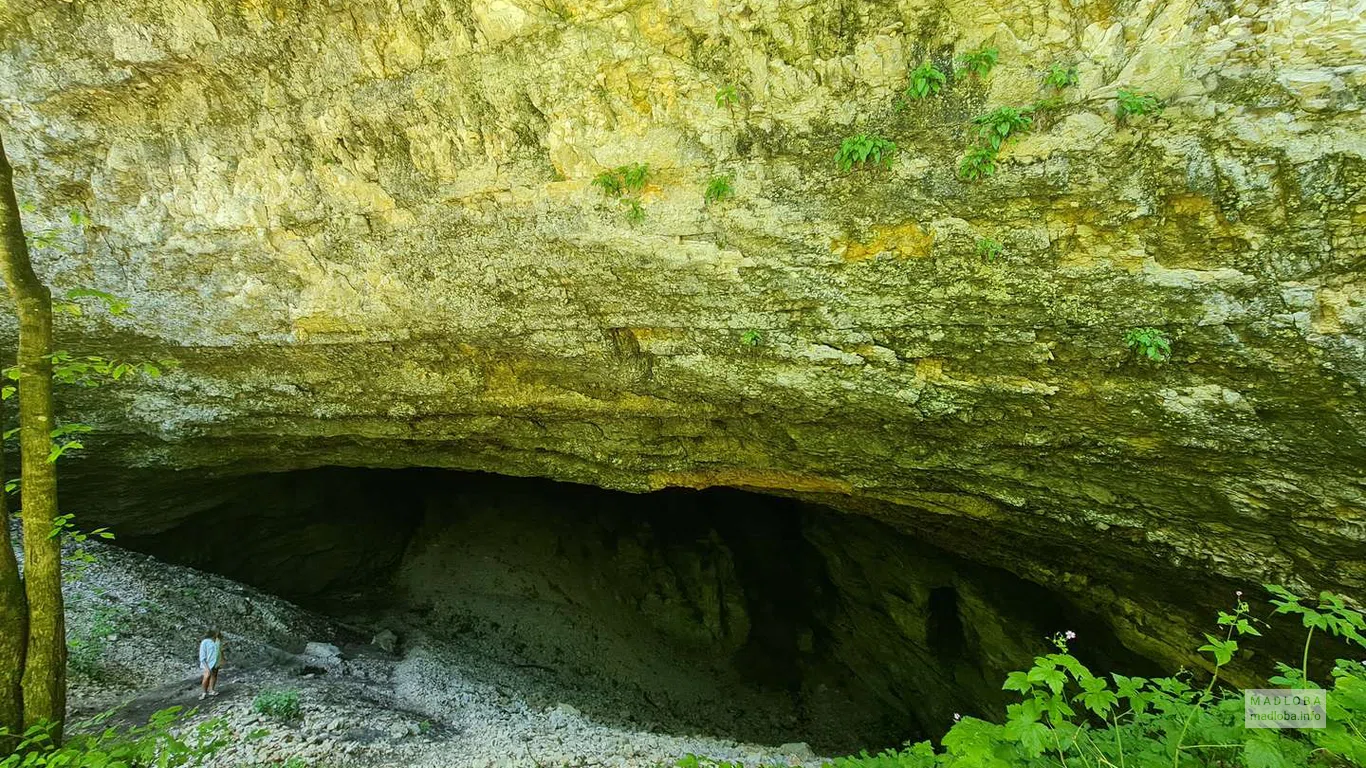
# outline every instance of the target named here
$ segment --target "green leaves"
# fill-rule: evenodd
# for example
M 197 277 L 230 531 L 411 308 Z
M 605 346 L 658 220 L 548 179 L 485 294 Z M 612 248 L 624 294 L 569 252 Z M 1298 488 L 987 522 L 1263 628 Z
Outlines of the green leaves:
M 158 378 L 163 375 L 163 370 L 175 367 L 176 363 L 172 360 L 159 360 L 155 362 L 129 362 L 97 356 L 75 356 L 65 350 L 58 350 L 50 356 L 53 368 L 54 382 L 85 387 L 96 387 L 108 381 L 118 381 L 127 376 L 136 375 L 144 375 L 150 378 Z
M 959 65 L 977 77 L 985 77 L 997 63 L 999 52 L 996 47 L 985 47 L 978 50 L 965 53 L 958 58 Z
M 0 759 L 0 768 L 126 768 L 130 766 L 145 766 L 149 768 L 179 768 L 203 763 L 228 744 L 228 728 L 224 720 L 212 719 L 192 728 L 182 722 L 185 714 L 183 707 L 173 707 L 153 714 L 146 725 L 130 728 L 114 727 L 98 728 L 104 722 L 100 716 L 92 718 L 59 746 L 52 737 L 52 726 L 44 722 L 25 730 L 11 754 Z M 1 728 L 0 741 L 11 743 Z
M 996 160 L 1002 147 L 1007 140 L 1029 130 L 1033 123 L 1028 108 L 1001 107 L 991 112 L 972 119 L 972 123 L 977 127 L 979 146 L 967 152 L 960 163 L 959 175 L 963 180 L 974 181 L 992 177 L 996 171 Z
M 1075 66 L 1058 63 L 1054 63 L 1043 77 L 1044 84 L 1058 90 L 1077 85 L 1078 81 L 1078 74 Z
M 1124 338 L 1126 345 L 1144 359 L 1159 364 L 1167 362 L 1171 356 L 1171 342 L 1164 331 L 1149 327 L 1131 329 L 1125 333 Z
M 727 108 L 740 102 L 740 96 L 738 90 L 732 85 L 726 84 L 717 89 L 715 96 L 715 102 L 718 107 Z
M 648 165 L 641 163 L 635 163 L 599 173 L 592 181 L 593 185 L 599 187 L 608 197 L 620 199 L 625 207 L 627 221 L 636 225 L 645 219 L 645 212 L 638 196 L 644 188 L 649 175 Z
M 1037 656 L 1029 669 L 1010 673 L 1001 688 L 1020 693 L 1020 701 L 1008 705 L 1003 726 L 965 716 L 942 738 L 943 752 L 935 757 L 928 750 L 909 757 L 895 751 L 835 760 L 835 768 L 1036 768 L 1050 767 L 1135 768 L 1295 768 L 1307 765 L 1366 765 L 1366 663 L 1339 659 L 1333 671 L 1334 686 L 1328 698 L 1328 723 L 1326 728 L 1297 730 L 1246 729 L 1242 693 L 1218 686 L 1218 674 L 1196 689 L 1189 673 L 1151 679 L 1114 674 L 1098 678 L 1064 648 L 1076 636 L 1059 632 L 1060 652 Z M 1321 592 L 1316 604 L 1281 587 L 1270 586 L 1278 614 L 1298 615 L 1308 630 L 1360 635 L 1366 618 L 1341 595 Z M 1261 635 L 1240 592 L 1233 610 L 1218 613 L 1218 623 L 1227 636 L 1206 635 L 1201 651 L 1212 655 L 1218 668 L 1232 661 L 1238 649 L 1237 637 Z M 1302 671 L 1281 663 L 1273 684 L 1304 688 Z
M 1214 658 L 1217 666 L 1227 665 L 1232 659 L 1238 648 L 1237 642 L 1231 639 L 1223 640 L 1205 632 L 1207 643 L 1199 647 L 1199 651 L 1211 654 Z
M 969 181 L 975 181 L 994 176 L 996 171 L 996 165 L 995 160 L 998 152 L 988 147 L 980 147 L 968 151 L 960 162 L 958 173 L 960 178 Z
M 741 344 L 750 347 L 756 347 L 763 341 L 764 335 L 761 331 L 752 329 L 741 334 L 740 339 Z
M 648 164 L 634 163 L 633 164 L 620 166 L 614 169 L 603 171 L 593 178 L 592 185 L 599 187 L 608 197 L 620 197 L 627 193 L 637 193 L 643 190 L 649 174 Z
M 978 256 L 983 257 L 989 262 L 994 262 L 996 258 L 1000 257 L 1004 251 L 1004 246 L 997 240 L 986 238 L 980 238 L 976 244 L 976 252 Z
M 54 311 L 61 313 L 77 316 L 84 314 L 81 305 L 77 303 L 81 298 L 94 298 L 100 303 L 113 315 L 122 315 L 126 313 L 130 305 L 127 301 L 107 292 L 86 288 L 69 290 L 62 301 L 54 301 L 53 306 Z
M 978 127 L 979 138 L 984 145 L 998 151 L 1004 142 L 1010 137 L 1027 131 L 1032 125 L 1032 120 L 1024 110 L 1011 107 L 1001 107 L 986 114 L 973 118 L 972 122 Z
M 724 200 L 734 195 L 733 184 L 733 175 L 717 175 L 710 178 L 704 193 L 704 202 L 708 204 Z
M 268 690 L 257 695 L 253 701 L 253 709 L 257 712 L 271 718 L 287 721 L 298 720 L 301 716 L 300 695 L 297 690 L 288 689 L 284 690 Z
M 1302 598 L 1277 585 L 1264 585 L 1272 595 L 1271 603 L 1275 606 L 1275 614 L 1299 615 L 1304 628 L 1323 630 L 1366 648 L 1366 616 L 1361 612 L 1347 605 L 1344 598 L 1334 593 L 1325 591 L 1320 593 L 1316 608 L 1305 605 Z
M 947 80 L 946 74 L 936 68 L 932 62 L 926 61 L 911 72 L 909 85 L 904 96 L 909 100 L 921 100 L 938 94 Z
M 1123 121 L 1132 116 L 1141 116 L 1155 114 L 1161 111 L 1164 105 L 1151 93 L 1126 89 L 1119 89 L 1117 98 L 1119 118 Z
M 867 165 L 891 167 L 897 148 L 895 143 L 879 136 L 867 134 L 861 134 L 843 139 L 836 156 L 837 163 L 842 171 L 848 172 L 856 165 Z

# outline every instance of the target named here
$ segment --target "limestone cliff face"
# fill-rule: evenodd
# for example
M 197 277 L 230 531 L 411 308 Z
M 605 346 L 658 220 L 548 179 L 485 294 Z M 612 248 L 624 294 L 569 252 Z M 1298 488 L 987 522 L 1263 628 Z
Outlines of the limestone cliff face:
M 1359 592 L 1366 586 L 1366 178 L 1366 2 L 1355 0 L 716 1 L 510 0 L 5 0 L 0 3 L 0 119 L 37 226 L 63 226 L 69 251 L 39 254 L 55 287 L 95 287 L 130 299 L 127 317 L 78 319 L 62 332 L 74 347 L 178 358 L 182 368 L 162 381 L 69 401 L 111 440 L 84 465 L 196 468 L 220 472 L 323 465 L 442 466 L 559 478 L 625 489 L 725 485 L 791 494 L 889 520 L 958 552 L 1007 567 L 1111 614 L 1122 637 L 1146 653 L 1181 656 L 1156 637 L 1205 611 L 1167 613 L 1189 586 L 1272 579 Z M 972 116 L 1050 96 L 1040 77 L 1053 63 L 1076 64 L 1080 82 L 1029 133 L 1005 146 L 994 178 L 962 182 L 957 163 L 976 137 Z M 985 79 L 956 71 L 938 96 L 898 108 L 911 68 L 989 45 L 1000 50 L 999 64 Z M 892 166 L 840 172 L 833 159 L 842 138 L 877 133 L 900 145 Z M 648 163 L 640 222 L 590 182 L 604 168 Z M 1140 325 L 1165 329 L 1175 353 L 1166 365 L 1140 364 L 1122 336 Z M 1148 90 L 1167 103 L 1160 115 L 1117 120 L 1118 89 Z M 705 205 L 703 187 L 714 174 L 733 174 L 734 198 Z M 977 252 L 983 238 L 1005 246 L 994 260 Z M 88 227 L 65 224 L 70 207 L 88 214 Z

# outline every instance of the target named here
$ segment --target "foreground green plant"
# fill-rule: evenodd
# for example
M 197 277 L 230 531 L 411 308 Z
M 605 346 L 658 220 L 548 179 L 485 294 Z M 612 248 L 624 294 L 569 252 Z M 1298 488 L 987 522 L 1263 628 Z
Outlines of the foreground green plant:
M 861 134 L 843 139 L 836 156 L 837 163 L 842 171 L 848 172 L 856 165 L 882 165 L 887 168 L 891 167 L 897 147 L 894 142 L 875 135 Z
M 1010 673 L 1002 688 L 1017 693 L 1021 701 L 1008 705 L 1003 724 L 958 715 L 937 749 L 927 741 L 873 755 L 866 752 L 826 763 L 833 768 L 1283 768 L 1366 765 L 1366 664 L 1340 658 L 1333 667 L 1325 727 L 1312 729 L 1246 728 L 1243 692 L 1221 685 L 1221 671 L 1236 657 L 1243 639 L 1260 635 L 1248 604 L 1238 592 L 1230 611 L 1220 611 L 1200 651 L 1209 658 L 1211 675 L 1200 685 L 1190 673 L 1151 679 L 1114 674 L 1096 676 L 1069 651 L 1076 633 L 1064 632 L 1052 637 L 1055 651 L 1036 657 L 1029 669 Z M 1281 587 L 1267 586 L 1278 614 L 1299 615 L 1307 633 L 1304 657 L 1299 668 L 1284 664 L 1275 684 L 1297 688 L 1314 687 L 1307 674 L 1310 644 L 1317 630 L 1366 649 L 1366 616 L 1335 594 L 1322 592 L 1315 605 Z M 697 768 L 726 765 L 691 755 L 679 765 Z
M 757 346 L 764 340 L 764 335 L 761 331 L 751 329 L 741 334 L 740 339 L 741 343 L 746 346 L 753 347 Z
M 88 730 L 93 732 L 73 734 L 60 746 L 54 737 L 54 727 L 48 724 L 36 725 L 17 735 L 0 728 L 0 768 L 177 768 L 200 765 L 229 743 L 226 723 L 216 719 L 191 728 L 184 723 L 185 710 L 181 707 L 172 707 L 153 714 L 146 725 L 131 728 L 103 727 L 113 713 L 107 712 L 73 728 L 78 731 Z
M 1171 358 L 1171 341 L 1164 331 L 1149 327 L 1129 329 L 1125 334 L 1124 339 L 1127 346 L 1142 357 L 1156 363 L 1165 363 Z
M 965 53 L 960 56 L 958 60 L 961 66 L 979 78 L 984 77 L 993 69 L 997 62 L 999 53 L 998 49 L 994 47 L 985 47 L 978 50 Z
M 736 88 L 731 85 L 725 85 L 717 89 L 715 96 L 715 100 L 718 107 L 729 108 L 740 101 L 740 96 Z
M 946 82 L 947 78 L 945 74 L 934 66 L 932 62 L 926 61 L 913 71 L 910 76 L 910 83 L 905 93 L 905 97 L 909 100 L 921 100 L 937 94 Z

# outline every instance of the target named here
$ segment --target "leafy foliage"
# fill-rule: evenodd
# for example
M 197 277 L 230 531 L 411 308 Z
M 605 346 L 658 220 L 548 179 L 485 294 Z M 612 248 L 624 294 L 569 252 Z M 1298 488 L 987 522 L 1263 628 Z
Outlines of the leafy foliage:
M 1163 363 L 1169 360 L 1171 356 L 1171 343 L 1166 333 L 1159 329 L 1148 327 L 1131 329 L 1126 332 L 1124 338 L 1127 346 L 1142 357 L 1156 363 Z
M 637 224 L 644 220 L 645 216 L 644 210 L 639 200 L 639 194 L 644 188 L 649 175 L 648 164 L 634 163 L 599 173 L 592 181 L 593 185 L 598 187 L 609 197 L 616 198 L 623 201 L 626 209 L 626 216 L 628 223 Z
M 279 720 L 290 721 L 299 719 L 301 715 L 300 696 L 298 690 L 272 690 L 259 693 L 253 701 L 253 710 L 270 718 Z
M 973 118 L 973 124 L 977 126 L 979 138 L 984 145 L 998 151 L 1007 139 L 1029 130 L 1032 125 L 1032 120 L 1028 114 L 1028 109 L 1019 109 L 1011 107 L 1001 107 L 986 114 Z
M 1077 85 L 1079 81 L 1077 69 L 1073 66 L 1059 63 L 1054 63 L 1043 77 L 1044 85 L 1060 90 Z
M 753 347 L 757 346 L 763 341 L 764 337 L 763 333 L 758 330 L 751 329 L 741 334 L 740 340 L 743 345 Z
M 1060 633 L 1053 638 L 1055 651 L 1035 657 L 1030 668 L 1009 674 L 1002 689 L 1017 693 L 1021 701 L 1008 705 L 1003 724 L 970 717 L 957 719 L 937 751 L 929 742 L 838 759 L 826 764 L 832 768 L 1211 768 L 1296 768 L 1309 765 L 1341 766 L 1366 764 L 1366 665 L 1358 661 L 1337 660 L 1327 704 L 1327 727 L 1320 729 L 1249 729 L 1244 725 L 1244 694 L 1219 685 L 1221 671 L 1239 652 L 1241 639 L 1261 635 L 1240 592 L 1231 610 L 1218 612 L 1217 632 L 1208 634 L 1200 651 L 1210 657 L 1213 673 L 1206 684 L 1197 687 L 1190 673 L 1151 679 L 1114 674 L 1096 675 L 1070 653 L 1069 644 L 1077 639 L 1073 632 Z M 1299 615 L 1311 638 L 1316 629 L 1362 647 L 1366 618 L 1338 595 L 1322 592 L 1315 607 L 1281 587 L 1268 586 L 1278 613 Z M 736 768 L 732 764 L 690 756 L 678 764 L 687 768 Z M 1310 683 L 1300 670 L 1290 670 L 1300 688 Z
M 998 152 L 989 147 L 978 147 L 968 151 L 961 160 L 958 172 L 961 179 L 973 181 L 993 176 L 997 170 L 995 160 Z
M 704 193 L 704 201 L 709 204 L 714 202 L 718 202 L 731 197 L 734 195 L 733 184 L 733 176 L 729 175 L 717 175 L 710 178 Z
M 890 169 L 897 147 L 894 142 L 875 135 L 860 134 L 843 140 L 836 156 L 837 163 L 842 171 L 848 172 L 856 165 L 882 165 Z
M 1152 94 L 1145 92 L 1120 89 L 1118 93 L 1118 106 L 1119 116 L 1122 120 L 1132 116 L 1141 116 L 1155 114 L 1161 111 L 1163 104 Z
M 960 66 L 978 77 L 986 77 L 997 63 L 999 53 L 998 49 L 994 47 L 984 47 L 984 48 L 962 54 L 958 59 Z
M 717 89 L 715 96 L 716 105 L 719 107 L 727 108 L 739 102 L 740 98 L 738 91 L 734 86 L 727 84 Z
M 227 725 L 220 720 L 211 720 L 190 729 L 181 722 L 186 712 L 180 707 L 172 707 L 153 714 L 146 725 L 125 729 L 110 726 L 100 729 L 113 713 L 105 713 L 75 728 L 79 732 L 58 746 L 53 737 L 54 727 L 47 724 L 35 725 L 20 735 L 11 735 L 0 728 L 0 768 L 127 768 L 135 765 L 144 768 L 176 768 L 199 765 L 229 743 Z M 90 733 L 78 733 L 84 730 L 94 731 Z
M 1004 248 L 1003 244 L 996 240 L 987 238 L 980 238 L 976 244 L 976 251 L 978 256 L 985 257 L 988 262 L 994 261 L 1004 253 Z
M 600 172 L 591 182 L 610 197 L 620 197 L 628 193 L 636 193 L 643 189 L 649 173 L 648 164 L 635 163 Z
M 911 72 L 909 85 L 905 93 L 907 100 L 921 100 L 938 94 L 947 79 L 946 74 L 936 68 L 932 62 L 926 61 Z
M 111 315 L 124 315 L 130 305 L 127 301 L 107 292 L 86 288 L 69 290 L 62 299 L 53 301 L 53 310 L 58 313 L 77 316 L 82 315 L 84 311 L 78 300 L 85 298 L 92 298 L 98 300 Z

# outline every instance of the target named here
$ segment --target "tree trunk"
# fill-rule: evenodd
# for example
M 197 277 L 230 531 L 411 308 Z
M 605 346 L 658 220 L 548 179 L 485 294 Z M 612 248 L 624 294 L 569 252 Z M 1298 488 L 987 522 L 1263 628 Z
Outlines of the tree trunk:
M 0 729 L 8 729 L 12 735 L 21 732 L 23 724 L 22 691 L 21 683 L 27 639 L 27 606 L 10 532 L 7 494 L 0 487 Z M 5 480 L 3 446 L 0 446 L 0 486 Z M 0 740 L 0 755 L 14 745 L 7 740 Z
M 27 654 L 22 679 L 25 726 L 47 721 L 55 727 L 54 737 L 59 739 L 65 716 L 66 648 L 62 589 L 60 537 L 52 535 L 57 509 L 55 464 L 48 460 L 52 445 L 51 432 L 54 428 L 51 355 L 53 351 L 51 295 L 47 288 L 37 277 L 31 265 L 14 192 L 12 172 L 0 140 L 0 267 L 14 302 L 19 322 L 18 365 L 22 519 L 25 561 L 24 583 L 28 606 Z

